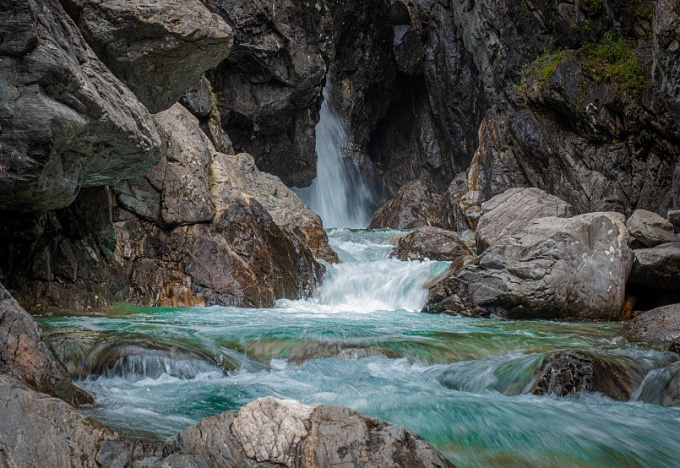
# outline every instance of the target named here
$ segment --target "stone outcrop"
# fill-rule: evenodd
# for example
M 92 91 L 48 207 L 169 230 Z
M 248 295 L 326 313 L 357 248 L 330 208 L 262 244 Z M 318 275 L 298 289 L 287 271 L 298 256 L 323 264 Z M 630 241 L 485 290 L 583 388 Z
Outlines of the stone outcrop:
M 428 182 L 416 180 L 404 185 L 397 195 L 376 211 L 368 229 L 390 228 L 395 229 L 410 229 L 423 226 L 441 227 L 440 194 Z
M 442 280 L 430 288 L 430 297 L 424 311 L 481 316 L 495 315 L 511 318 L 537 318 L 618 319 L 624 304 L 625 285 L 633 262 L 633 253 L 629 247 L 627 230 L 616 214 L 602 213 L 592 213 L 569 218 L 540 218 L 514 234 L 502 237 L 474 261 L 458 271 L 452 271 Z
M 92 402 L 92 398 L 85 392 L 72 384 L 71 379 L 65 367 L 56 359 L 51 350 L 43 340 L 43 330 L 7 291 L 4 287 L 0 284 L 0 374 L 6 374 L 24 383 L 35 391 L 49 394 L 74 405 Z M 4 421 L 0 426 L 5 427 L 6 419 L 0 418 Z
M 662 341 L 669 342 L 680 339 L 680 304 L 676 304 L 657 308 L 647 312 L 642 313 L 630 322 L 621 330 L 620 335 L 630 341 L 641 342 L 658 342 Z
M 635 210 L 626 223 L 626 226 L 632 236 L 646 247 L 654 247 L 658 245 L 675 241 L 675 237 L 673 225 L 668 221 L 655 213 L 644 210 Z
M 82 187 L 105 185 L 127 178 L 138 177 L 155 165 L 160 157 L 158 134 L 147 110 L 122 82 L 112 74 L 97 57 L 57 0 L 12 0 L 0 6 L 2 18 L 12 18 L 0 24 L 1 45 L 0 88 L 0 209 L 27 211 L 52 210 L 66 207 L 72 202 Z
M 643 249 L 637 249 L 634 251 L 635 259 L 629 280 L 631 284 L 642 285 L 662 290 L 680 290 L 680 242 L 663 244 L 656 247 Z
M 217 15 L 211 12 L 198 0 L 153 0 L 149 1 L 109 0 L 60 0 L 92 48 L 109 69 L 131 89 L 142 103 L 153 113 L 167 109 L 199 80 L 204 71 L 217 67 L 230 52 L 233 41 L 231 28 Z
M 677 31 L 680 20 L 680 2 L 676 0 L 658 0 L 655 4 L 655 8 L 653 20 L 653 34 L 654 70 L 657 83 L 664 98 L 675 112 L 676 117 L 680 118 L 680 50 Z
M 278 176 L 288 185 L 307 186 L 316 175 L 315 128 L 321 103 L 321 91 L 324 84 L 331 45 L 330 17 L 325 2 L 299 2 L 291 0 L 219 0 L 214 3 L 217 11 L 233 29 L 235 44 L 231 54 L 209 77 L 219 101 L 223 127 L 229 135 L 237 152 L 247 152 L 253 155 L 259 168 Z
M 518 188 L 508 190 L 502 194 L 496 196 L 482 205 L 482 214 L 476 229 L 478 251 L 482 252 L 499 239 L 506 235 L 514 234 L 535 219 L 552 216 L 557 217 L 571 217 L 573 213 L 570 205 L 562 200 L 536 188 Z
M 400 238 L 397 246 L 391 253 L 391 257 L 395 257 L 401 260 L 422 260 L 426 259 L 440 261 L 462 261 L 473 256 L 472 251 L 460 237 L 458 233 L 439 228 L 429 227 L 421 227 L 416 229 L 412 232 Z

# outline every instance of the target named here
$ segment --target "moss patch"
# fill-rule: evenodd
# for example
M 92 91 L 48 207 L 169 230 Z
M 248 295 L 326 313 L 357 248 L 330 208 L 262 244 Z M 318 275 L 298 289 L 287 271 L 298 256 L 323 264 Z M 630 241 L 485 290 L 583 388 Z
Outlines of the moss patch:
M 609 81 L 620 83 L 637 98 L 641 96 L 644 77 L 640 69 L 637 55 L 631 46 L 629 42 L 608 32 L 603 36 L 603 40 L 596 44 L 586 44 L 582 50 L 584 57 L 584 65 L 594 81 L 598 83 Z

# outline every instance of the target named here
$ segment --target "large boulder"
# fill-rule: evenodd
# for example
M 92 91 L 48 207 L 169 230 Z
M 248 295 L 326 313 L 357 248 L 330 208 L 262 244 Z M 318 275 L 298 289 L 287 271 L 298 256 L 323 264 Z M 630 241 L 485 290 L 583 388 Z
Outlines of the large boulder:
M 9 0 L 0 4 L 0 16 L 12 19 L 0 22 L 0 57 L 0 75 L 4 77 L 0 89 L 0 208 L 25 211 L 49 210 L 63 208 L 72 202 L 82 187 L 111 184 L 123 179 L 140 176 L 156 164 L 160 157 L 158 134 L 147 110 L 129 89 L 114 76 L 97 57 L 57 0 Z
M 571 205 L 556 197 L 536 188 L 514 188 L 494 197 L 482 205 L 482 214 L 477 227 L 476 233 L 479 253 L 482 252 L 499 239 L 505 235 L 514 234 L 535 219 L 552 216 L 557 217 L 569 217 L 573 215 Z
M 60 0 L 77 24 L 87 41 L 107 67 L 130 88 L 152 114 L 167 109 L 181 97 L 185 91 L 198 82 L 204 71 L 216 67 L 230 52 L 233 41 L 231 28 L 217 15 L 212 13 L 198 0 Z
M 422 260 L 427 259 L 441 261 L 457 261 L 473 255 L 470 249 L 457 233 L 452 231 L 427 226 L 415 229 L 414 231 L 400 238 L 398 244 L 391 253 L 391 256 L 403 260 Z
M 680 339 L 680 304 L 674 304 L 657 308 L 639 315 L 625 326 L 621 331 L 619 335 L 630 341 L 639 342 L 670 342 Z
M 634 211 L 626 223 L 626 225 L 631 235 L 646 247 L 654 247 L 658 245 L 675 241 L 674 227 L 671 223 L 657 214 L 646 210 L 639 209 Z
M 657 246 L 652 248 L 638 249 L 634 250 L 635 258 L 629 281 L 633 284 L 645 285 L 656 289 L 669 290 L 680 290 L 680 242 L 675 242 Z
M 618 319 L 624 304 L 626 283 L 633 261 L 633 253 L 629 247 L 627 230 L 616 214 L 606 213 L 590 213 L 570 218 L 547 217 L 539 219 L 513 234 L 502 237 L 474 261 L 458 271 L 452 271 L 442 280 L 430 288 L 430 297 L 424 311 L 481 316 L 495 315 L 511 318 L 537 318 Z
M 410 229 L 425 226 L 441 227 L 441 212 L 440 208 L 441 196 L 430 183 L 420 180 L 415 180 L 403 186 L 395 196 L 376 211 L 368 229 L 390 228 L 395 229 Z
M 74 405 L 92 402 L 92 398 L 85 392 L 72 384 L 71 379 L 65 367 L 56 359 L 48 345 L 43 340 L 43 330 L 33 319 L 11 296 L 4 287 L 0 284 L 0 374 L 6 374 L 22 382 L 37 391 L 47 393 Z M 0 426 L 4 426 L 6 419 L 0 418 L 3 422 Z
M 318 122 L 321 103 L 321 91 L 324 85 L 331 48 L 330 16 L 325 2 L 302 2 L 290 0 L 216 0 L 216 10 L 234 30 L 235 45 L 231 54 L 209 77 L 218 96 L 223 126 L 231 138 L 237 152 L 247 152 L 253 155 L 259 168 L 278 176 L 288 185 L 307 186 L 316 175 L 315 126 Z

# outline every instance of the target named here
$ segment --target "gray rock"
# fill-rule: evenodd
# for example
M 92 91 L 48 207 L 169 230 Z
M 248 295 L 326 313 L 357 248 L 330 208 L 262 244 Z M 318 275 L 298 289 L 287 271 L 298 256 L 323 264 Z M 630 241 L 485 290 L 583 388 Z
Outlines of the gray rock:
M 658 85 L 670 106 L 675 112 L 676 117 L 680 118 L 680 44 L 678 40 L 678 28 L 680 24 L 680 3 L 676 0 L 659 0 L 655 5 L 653 23 L 653 48 L 656 77 L 658 81 Z
M 479 221 L 476 232 L 479 254 L 505 235 L 514 234 L 532 221 L 539 218 L 551 216 L 558 217 L 569 217 L 573 215 L 571 205 L 537 188 L 518 188 L 510 189 L 486 202 L 482 206 L 482 215 Z
M 399 239 L 398 246 L 391 252 L 391 257 L 395 257 L 401 260 L 422 260 L 426 259 L 441 261 L 461 261 L 468 257 L 471 258 L 473 254 L 472 252 L 456 232 L 446 230 L 432 227 L 420 227 L 407 235 Z
M 57 0 L 12 0 L 0 6 L 3 17 L 13 19 L 0 23 L 0 34 L 4 39 L 0 46 L 0 128 L 0 208 L 26 211 L 58 209 L 70 205 L 82 187 L 105 185 L 129 178 L 139 176 L 158 163 L 160 140 L 148 111 L 136 98 L 104 65 L 94 54 Z
M 680 233 L 680 210 L 670 210 L 667 215 L 667 221 L 673 225 L 676 234 Z
M 376 211 L 369 226 L 370 229 L 390 228 L 395 229 L 410 229 L 423 226 L 441 227 L 441 213 L 440 208 L 441 196 L 430 183 L 420 180 L 415 180 L 403 186 L 397 195 Z
M 639 209 L 634 211 L 626 223 L 626 225 L 631 235 L 647 247 L 654 247 L 661 244 L 672 242 L 675 240 L 673 225 L 668 221 L 657 214 L 649 211 Z
M 212 110 L 213 103 L 211 94 L 212 92 L 210 83 L 205 76 L 202 76 L 198 83 L 191 88 L 184 94 L 179 102 L 198 118 L 204 118 L 209 116 Z
M 91 403 L 93 398 L 82 390 L 72 384 L 71 379 L 65 367 L 56 359 L 48 345 L 43 340 L 43 330 L 23 308 L 12 297 L 4 287 L 0 284 L 0 374 L 6 374 L 22 382 L 37 391 L 46 393 L 72 404 Z M 5 428 L 5 419 L 0 417 L 3 422 L 1 430 Z
M 173 104 L 191 87 L 197 83 L 204 72 L 218 65 L 230 52 L 233 42 L 231 28 L 218 16 L 212 13 L 198 0 L 133 0 L 61 0 L 65 7 L 77 24 L 88 42 L 107 67 L 129 87 L 152 113 L 167 109 Z
M 590 213 L 570 218 L 541 218 L 515 233 L 501 238 L 474 261 L 460 270 L 451 272 L 442 280 L 430 288 L 430 297 L 424 311 L 436 313 L 440 312 L 478 316 L 496 315 L 512 318 L 541 318 L 618 319 L 624 306 L 625 286 L 633 261 L 633 252 L 628 246 L 628 234 L 625 227 L 616 217 L 606 213 Z
M 667 366 L 657 369 L 652 370 L 647 376 L 635 393 L 633 401 L 640 401 L 660 405 L 666 407 L 680 406 L 680 363 L 676 362 Z
M 635 259 L 629 280 L 630 284 L 637 284 L 649 286 L 656 289 L 669 290 L 676 290 L 680 289 L 680 242 L 674 242 L 647 249 L 637 249 L 634 251 Z
M 663 306 L 641 314 L 627 324 L 621 331 L 619 335 L 630 341 L 637 342 L 670 342 L 680 339 L 680 304 L 672 304 L 674 305 Z

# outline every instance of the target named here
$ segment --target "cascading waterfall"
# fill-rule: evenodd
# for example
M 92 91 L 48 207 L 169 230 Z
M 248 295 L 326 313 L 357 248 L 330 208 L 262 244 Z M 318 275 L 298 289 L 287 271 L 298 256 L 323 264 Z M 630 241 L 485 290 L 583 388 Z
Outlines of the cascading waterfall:
M 328 81 L 323 92 L 324 99 L 320 112 L 320 120 L 316 128 L 316 150 L 318 155 L 317 176 L 309 187 L 293 189 L 311 209 L 321 217 L 325 228 L 350 228 L 359 229 L 367 227 L 371 219 L 375 197 L 368 185 L 366 175 L 362 173 L 353 161 L 344 155 L 349 139 L 344 124 L 334 111 L 330 96 L 330 87 Z

